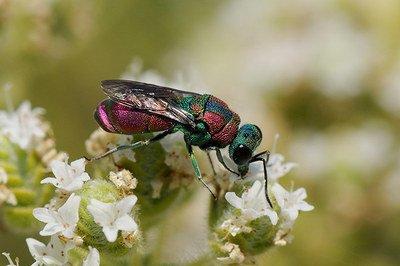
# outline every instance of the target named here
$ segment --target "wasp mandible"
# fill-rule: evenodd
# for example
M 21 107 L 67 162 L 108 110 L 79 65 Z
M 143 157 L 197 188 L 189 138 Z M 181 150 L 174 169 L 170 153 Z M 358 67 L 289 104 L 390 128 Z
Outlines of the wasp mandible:
M 203 180 L 199 166 L 193 152 L 193 146 L 197 146 L 208 154 L 211 163 L 210 151 L 215 151 L 219 162 L 230 172 L 244 178 L 249 169 L 249 164 L 256 162 L 262 162 L 264 167 L 265 189 L 267 202 L 273 207 L 268 194 L 267 183 L 268 185 L 267 165 L 270 153 L 266 151 L 254 154 L 262 139 L 262 132 L 258 126 L 251 124 L 244 124 L 239 128 L 241 120 L 238 114 L 231 110 L 225 102 L 212 95 L 206 94 L 200 94 L 129 80 L 105 80 L 101 82 L 101 86 L 108 98 L 101 102 L 95 110 L 94 116 L 101 128 L 108 132 L 128 135 L 159 132 L 154 137 L 127 145 L 118 146 L 102 155 L 91 159 L 89 161 L 97 160 L 124 149 L 135 149 L 160 140 L 168 135 L 181 131 L 184 135 L 184 139 L 194 171 L 196 176 L 211 193 L 216 198 L 213 192 Z M 231 169 L 226 165 L 220 149 L 229 146 L 229 156 L 237 166 L 238 173 Z

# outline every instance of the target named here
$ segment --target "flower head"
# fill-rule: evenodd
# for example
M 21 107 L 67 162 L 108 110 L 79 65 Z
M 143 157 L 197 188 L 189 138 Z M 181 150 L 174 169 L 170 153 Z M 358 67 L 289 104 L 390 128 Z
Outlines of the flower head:
M 29 251 L 35 260 L 34 266 L 47 265 L 64 265 L 67 261 L 67 254 L 68 250 L 74 247 L 61 241 L 57 235 L 52 235 L 50 242 L 46 245 L 39 241 L 35 239 L 31 238 L 26 239 Z
M 49 183 L 60 189 L 68 192 L 72 192 L 80 189 L 85 181 L 89 181 L 90 177 L 85 171 L 85 159 L 83 158 L 72 162 L 70 166 L 66 160 L 66 162 L 58 161 L 53 161 L 51 164 L 52 171 L 56 177 L 49 177 L 42 180 L 41 183 L 45 184 Z
M 85 266 L 99 266 L 100 264 L 100 256 L 98 250 L 89 246 L 89 253 L 85 260 L 84 260 L 82 265 Z
M 32 148 L 40 141 L 43 140 L 46 135 L 47 127 L 43 122 L 40 117 L 44 112 L 44 110 L 40 108 L 36 108 L 32 109 L 29 101 L 24 101 L 16 111 L 12 112 L 0 111 L 0 132 L 5 136 L 12 142 L 20 146 L 24 150 Z
M 60 233 L 64 236 L 68 238 L 73 238 L 75 229 L 79 218 L 79 212 L 78 214 L 81 199 L 78 195 L 72 194 L 65 203 L 57 211 L 46 208 L 38 208 L 34 209 L 33 214 L 35 218 L 47 224 L 39 234 L 43 236 L 48 236 Z
M 241 210 L 241 214 L 243 218 L 249 221 L 254 220 L 260 217 L 264 216 L 268 216 L 270 220 L 273 225 L 277 224 L 278 218 L 277 213 L 269 207 L 265 197 L 265 189 L 261 182 L 257 180 L 253 183 L 252 187 L 242 194 L 242 197 L 238 197 L 235 193 L 231 192 L 226 193 L 225 196 L 226 200 L 234 207 Z
M 87 208 L 92 215 L 95 222 L 101 226 L 106 237 L 109 242 L 114 242 L 117 238 L 119 229 L 130 232 L 136 231 L 138 227 L 136 223 L 133 218 L 129 215 L 133 207 L 137 201 L 137 197 L 133 195 L 126 197 L 119 201 L 114 203 L 105 203 L 92 198 Z
M 272 188 L 272 192 L 273 192 L 277 202 L 281 209 L 282 215 L 292 221 L 296 220 L 298 216 L 299 211 L 310 211 L 314 209 L 313 206 L 304 201 L 307 196 L 306 192 L 304 188 L 300 188 L 294 191 L 288 191 L 278 184 L 274 184 Z

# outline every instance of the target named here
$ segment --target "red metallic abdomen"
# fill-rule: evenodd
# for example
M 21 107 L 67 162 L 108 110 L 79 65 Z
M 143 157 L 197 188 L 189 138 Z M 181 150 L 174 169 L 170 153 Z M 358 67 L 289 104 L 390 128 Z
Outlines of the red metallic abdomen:
M 141 110 L 136 109 L 117 103 L 110 99 L 107 99 L 100 103 L 95 112 L 94 116 L 101 128 L 108 132 L 130 135 L 135 134 L 155 132 L 168 130 L 174 126 L 174 122 L 167 118 Z

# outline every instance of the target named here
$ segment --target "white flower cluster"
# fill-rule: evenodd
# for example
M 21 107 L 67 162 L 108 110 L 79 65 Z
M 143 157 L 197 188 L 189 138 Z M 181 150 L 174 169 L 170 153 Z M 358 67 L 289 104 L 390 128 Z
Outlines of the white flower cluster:
M 8 177 L 8 176 L 4 168 L 0 167 L 0 206 L 5 202 L 14 206 L 17 205 L 17 200 L 13 192 L 7 187 Z
M 45 111 L 41 108 L 32 108 L 30 101 L 25 101 L 15 110 L 12 109 L 12 104 L 8 103 L 10 111 L 0 111 L 0 134 L 6 138 L 12 143 L 16 144 L 20 148 L 28 152 L 33 151 L 40 157 L 43 164 L 47 167 L 55 160 L 60 160 L 66 157 L 65 153 L 57 151 L 55 146 L 55 142 L 51 135 L 50 127 L 48 123 L 41 118 Z
M 79 218 L 79 210 L 81 201 L 81 197 L 76 194 L 82 187 L 84 183 L 90 180 L 90 176 L 86 173 L 85 169 L 86 163 L 84 158 L 72 162 L 70 165 L 67 161 L 54 161 L 51 165 L 52 170 L 55 177 L 49 177 L 42 180 L 41 184 L 52 184 L 57 188 L 56 192 L 57 194 L 51 203 L 42 208 L 36 208 L 33 212 L 34 217 L 40 221 L 46 224 L 40 232 L 41 236 L 51 236 L 50 244 L 46 245 L 32 238 L 27 239 L 27 243 L 30 251 L 36 262 L 34 265 L 64 265 L 68 262 L 67 252 L 76 246 L 82 245 L 83 239 L 75 233 Z M 87 208 L 96 223 L 102 227 L 104 234 L 109 242 L 114 242 L 117 238 L 119 231 L 134 233 L 138 227 L 136 223 L 130 215 L 131 211 L 137 200 L 136 196 L 130 195 L 115 203 L 105 203 L 92 198 Z M 92 266 L 99 265 L 99 253 L 95 248 L 89 247 L 89 254 L 83 264 Z M 127 180 L 122 174 L 122 180 Z
M 0 130 L 1 134 L 5 136 L 12 142 L 18 145 L 20 148 L 25 150 L 33 148 L 41 141 L 45 138 L 47 130 L 47 125 L 42 121 L 41 116 L 44 112 L 44 110 L 40 108 L 32 108 L 30 102 L 26 101 L 19 106 L 17 110 L 8 112 L 6 111 L 0 111 Z
M 290 232 L 300 211 L 311 211 L 314 207 L 304 201 L 308 197 L 304 188 L 300 188 L 294 191 L 288 191 L 277 182 L 279 178 L 287 174 L 297 164 L 284 162 L 284 157 L 280 154 L 271 154 L 267 168 L 270 185 L 270 191 L 279 209 L 279 213 L 270 207 L 266 200 L 265 191 L 264 170 L 262 164 L 252 168 L 249 178 L 256 179 L 250 188 L 243 193 L 241 197 L 232 192 L 227 192 L 225 195 L 226 200 L 236 209 L 240 210 L 240 214 L 228 219 L 222 223 L 221 228 L 228 231 L 233 236 L 242 233 L 248 233 L 253 230 L 248 223 L 262 216 L 267 216 L 273 226 L 280 226 L 275 239 L 275 245 L 286 245 L 291 239 Z

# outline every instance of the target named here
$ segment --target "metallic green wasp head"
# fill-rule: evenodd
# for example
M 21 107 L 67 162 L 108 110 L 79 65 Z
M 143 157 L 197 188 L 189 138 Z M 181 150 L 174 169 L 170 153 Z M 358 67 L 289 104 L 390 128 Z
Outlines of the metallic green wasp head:
M 248 166 L 251 161 L 253 157 L 253 154 L 257 148 L 260 144 L 262 139 L 262 133 L 259 127 L 255 125 L 251 124 L 244 124 L 239 130 L 237 135 L 231 144 L 230 143 L 229 152 L 230 158 L 238 165 L 238 169 L 241 176 L 244 176 L 248 171 Z

